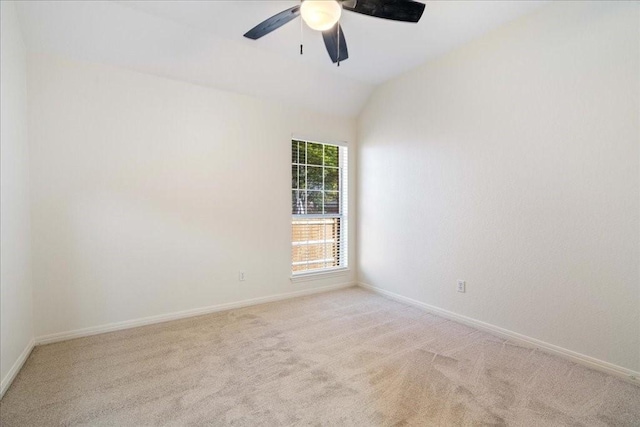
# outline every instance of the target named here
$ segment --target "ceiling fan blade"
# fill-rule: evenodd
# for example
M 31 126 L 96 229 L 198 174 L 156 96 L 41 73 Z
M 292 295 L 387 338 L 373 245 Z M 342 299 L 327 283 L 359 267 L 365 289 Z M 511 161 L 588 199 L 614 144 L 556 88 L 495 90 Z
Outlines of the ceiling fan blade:
M 343 3 L 343 9 L 375 17 L 398 21 L 411 22 L 418 22 L 423 14 L 425 8 L 425 4 L 410 0 L 356 0 L 353 6 L 354 0 L 350 0 Z
M 255 40 L 260 38 L 282 26 L 300 15 L 300 6 L 296 5 L 273 16 L 262 22 L 243 35 L 246 37 Z
M 322 33 L 325 45 L 332 62 L 334 63 L 348 59 L 348 51 L 343 31 L 338 22 L 334 27 L 329 30 L 323 31 Z M 339 39 L 339 45 L 337 44 Z

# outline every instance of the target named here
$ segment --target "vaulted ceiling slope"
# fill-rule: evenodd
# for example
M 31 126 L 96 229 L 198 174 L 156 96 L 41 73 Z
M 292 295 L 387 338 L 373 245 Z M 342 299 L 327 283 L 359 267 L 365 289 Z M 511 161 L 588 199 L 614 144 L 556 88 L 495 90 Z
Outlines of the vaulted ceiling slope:
M 351 57 L 338 68 L 329 61 L 321 35 L 303 26 L 296 20 L 256 41 L 241 37 L 247 30 L 268 17 L 296 4 L 297 0 L 271 1 L 146 1 L 91 1 L 77 2 L 55 1 L 19 2 L 18 11 L 28 49 L 33 52 L 54 54 L 70 58 L 119 66 L 146 73 L 255 96 L 330 114 L 354 117 L 359 113 L 375 86 L 539 7 L 545 1 L 446 1 L 428 2 L 423 18 L 418 24 L 401 23 L 345 12 L 341 20 Z M 305 44 L 304 55 L 298 54 L 301 38 Z

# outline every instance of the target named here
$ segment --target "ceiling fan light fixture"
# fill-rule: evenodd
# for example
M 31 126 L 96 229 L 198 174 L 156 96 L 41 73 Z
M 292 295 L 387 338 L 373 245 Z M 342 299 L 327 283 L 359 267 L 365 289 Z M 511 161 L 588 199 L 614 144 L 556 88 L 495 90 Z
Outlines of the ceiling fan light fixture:
M 304 0 L 301 5 L 300 12 L 305 23 L 311 28 L 318 31 L 325 31 L 330 29 L 337 23 L 341 16 L 342 8 L 338 2 L 334 0 Z

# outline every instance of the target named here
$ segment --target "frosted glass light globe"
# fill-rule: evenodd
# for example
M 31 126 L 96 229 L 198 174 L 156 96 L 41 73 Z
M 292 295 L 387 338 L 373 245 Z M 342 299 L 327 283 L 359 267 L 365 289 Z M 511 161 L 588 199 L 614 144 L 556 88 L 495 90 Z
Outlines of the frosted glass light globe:
M 300 10 L 302 17 L 307 25 L 311 28 L 318 31 L 325 31 L 333 27 L 338 21 L 341 15 L 342 9 L 341 5 L 336 0 L 303 0 Z

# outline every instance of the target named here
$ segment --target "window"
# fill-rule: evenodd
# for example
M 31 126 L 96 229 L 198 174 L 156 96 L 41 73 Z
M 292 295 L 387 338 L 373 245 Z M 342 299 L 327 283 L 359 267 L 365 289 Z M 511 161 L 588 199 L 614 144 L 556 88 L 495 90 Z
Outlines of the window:
M 347 266 L 347 148 L 342 146 L 299 140 L 292 140 L 292 271 L 294 275 L 335 269 Z

